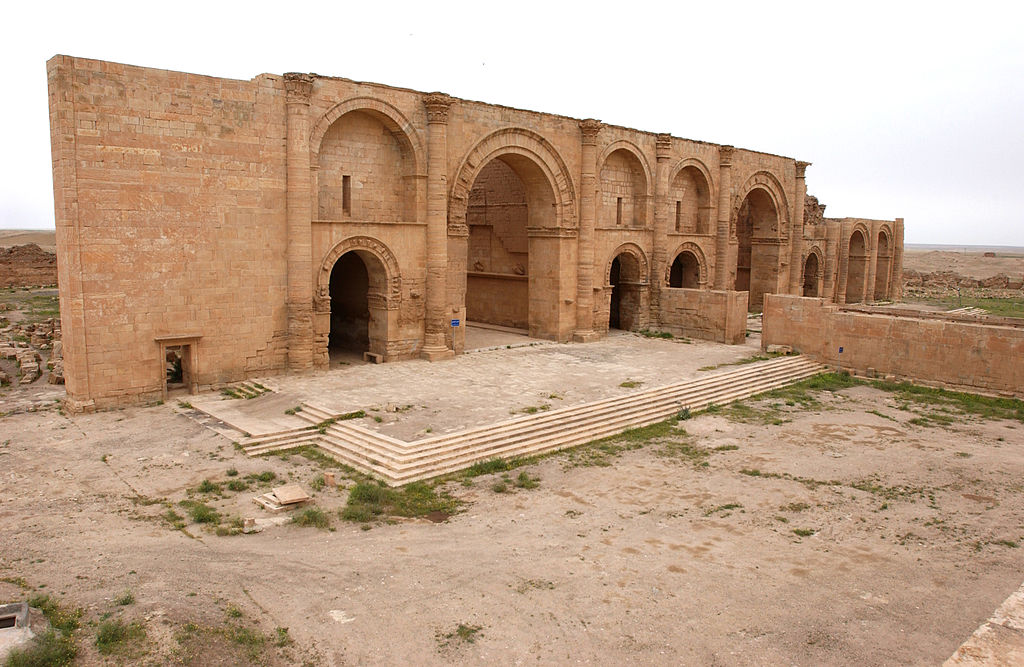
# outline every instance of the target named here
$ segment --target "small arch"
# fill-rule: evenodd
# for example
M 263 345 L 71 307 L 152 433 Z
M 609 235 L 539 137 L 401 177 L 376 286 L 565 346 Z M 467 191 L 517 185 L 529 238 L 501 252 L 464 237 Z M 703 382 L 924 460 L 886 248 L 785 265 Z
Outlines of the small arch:
M 737 191 L 733 207 L 734 219 L 743 202 L 756 188 L 765 192 L 771 200 L 774 207 L 778 214 L 778 227 L 772 238 L 785 238 L 789 235 L 786 226 L 790 220 L 790 207 L 781 181 L 771 172 L 764 170 L 760 170 L 751 175 Z
M 847 257 L 847 281 L 845 299 L 845 303 L 857 303 L 865 300 L 865 289 L 870 258 L 867 239 L 870 237 L 865 226 L 859 224 L 854 227 L 847 243 L 848 248 Z
M 397 318 L 392 313 L 398 309 L 401 298 L 401 280 L 396 259 L 386 245 L 371 237 L 357 236 L 342 241 L 334 246 L 321 263 L 317 278 L 317 292 L 314 299 L 314 337 L 320 347 L 316 353 L 327 363 L 333 350 L 344 350 L 368 352 L 387 360 L 392 328 Z
M 889 296 L 890 271 L 892 260 L 892 251 L 891 236 L 884 226 L 879 228 L 876 241 L 876 254 L 875 281 L 872 300 L 887 300 Z
M 608 328 L 613 329 L 634 330 L 643 327 L 643 314 L 646 298 L 648 267 L 647 259 L 642 250 L 634 244 L 628 243 L 620 246 L 613 253 L 607 267 L 609 303 L 609 311 Z
M 808 297 L 816 297 L 820 296 L 819 285 L 824 264 L 821 250 L 816 246 L 812 246 L 807 254 L 803 263 L 803 296 Z
M 666 284 L 670 287 L 682 287 L 705 288 L 708 282 L 707 271 L 707 260 L 702 248 L 694 242 L 685 242 L 677 247 L 670 256 L 674 258 L 668 265 L 664 279 Z M 692 263 L 686 264 L 687 260 L 683 258 L 684 254 L 693 259 Z M 696 284 L 690 285 L 695 280 L 688 280 L 688 277 L 695 279 Z M 681 284 L 673 284 L 677 281 Z M 675 279 L 678 274 L 678 280 Z
M 417 131 L 401 111 L 387 102 L 371 97 L 356 97 L 340 102 L 324 113 L 311 129 L 310 138 L 310 167 L 315 170 L 319 164 L 319 155 L 323 139 L 330 127 L 334 122 L 350 112 L 359 111 L 367 113 L 375 117 L 393 133 L 403 147 L 409 151 L 414 165 L 413 174 L 421 177 L 426 174 L 425 152 Z
M 645 227 L 647 223 L 649 206 L 651 199 L 651 177 L 650 170 L 643 155 L 635 145 L 627 141 L 617 141 L 606 148 L 598 162 L 600 166 L 598 174 L 600 189 L 600 196 L 598 212 L 598 225 L 604 227 Z
M 684 158 L 673 167 L 669 180 L 667 203 L 669 209 L 666 213 L 670 228 L 674 228 L 676 232 L 685 232 L 701 234 L 712 233 L 712 214 L 715 198 L 712 179 L 709 171 L 703 163 L 695 158 Z

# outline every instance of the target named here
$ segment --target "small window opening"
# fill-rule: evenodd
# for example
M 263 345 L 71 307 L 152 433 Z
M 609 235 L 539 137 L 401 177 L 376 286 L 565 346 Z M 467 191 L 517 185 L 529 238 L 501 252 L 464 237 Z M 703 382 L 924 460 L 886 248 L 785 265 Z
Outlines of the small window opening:
M 342 207 L 344 215 L 351 215 L 351 176 L 347 175 L 342 175 Z
M 622 224 L 623 208 L 623 198 L 618 196 L 617 201 L 616 224 L 621 225 Z
M 675 225 L 676 231 L 681 231 L 682 227 L 682 212 L 681 201 L 677 200 L 675 203 Z
M 10 615 L 8 616 L 0 617 L 0 629 L 7 628 L 12 628 L 16 626 L 17 615 Z

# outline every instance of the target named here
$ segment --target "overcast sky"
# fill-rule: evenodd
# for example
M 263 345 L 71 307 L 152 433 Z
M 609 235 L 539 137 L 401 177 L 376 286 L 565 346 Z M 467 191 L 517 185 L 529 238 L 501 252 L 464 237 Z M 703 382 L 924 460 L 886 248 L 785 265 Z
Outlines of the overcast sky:
M 45 61 L 57 53 L 245 80 L 264 72 L 307 71 L 428 91 L 440 90 L 458 97 L 566 115 L 785 155 L 809 161 L 808 190 L 826 204 L 829 217 L 905 218 L 907 243 L 1024 245 L 1024 4 L 1016 2 L 901 3 L 897 1 L 845 3 L 727 2 L 501 2 L 331 2 L 321 9 L 308 2 L 136 2 L 10 2 L 4 9 L 5 32 L 0 48 L 6 68 L 2 114 L 7 133 L 0 175 L 0 228 L 53 228 L 53 209 Z

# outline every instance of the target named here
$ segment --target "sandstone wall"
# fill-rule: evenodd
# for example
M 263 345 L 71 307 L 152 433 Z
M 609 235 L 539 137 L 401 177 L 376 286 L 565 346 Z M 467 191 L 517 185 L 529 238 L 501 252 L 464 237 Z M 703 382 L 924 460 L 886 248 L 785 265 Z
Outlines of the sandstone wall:
M 822 299 L 804 298 L 786 295 L 767 295 L 763 321 L 762 345 L 787 345 L 824 363 L 834 365 L 838 364 L 838 347 L 843 346 L 842 365 L 860 372 L 873 372 L 948 385 L 1024 395 L 1024 323 L 1010 318 L 977 318 L 904 311 L 894 314 L 879 309 L 849 308 L 827 304 Z
M 267 75 L 246 82 L 58 56 L 48 61 L 60 295 L 69 398 L 96 407 L 160 398 L 165 370 L 157 337 L 177 336 L 198 338 L 196 375 L 200 385 L 239 380 L 250 374 L 283 367 L 285 348 L 284 109 L 279 78 Z
M 23 287 L 48 286 L 57 284 L 57 255 L 41 250 L 37 244 L 27 244 L 4 248 L 0 248 L 0 287 Z
M 668 288 L 663 294 L 661 304 L 661 329 L 686 337 L 708 340 L 730 344 L 740 344 L 744 342 L 746 334 L 747 308 L 747 295 L 743 292 L 678 288 Z

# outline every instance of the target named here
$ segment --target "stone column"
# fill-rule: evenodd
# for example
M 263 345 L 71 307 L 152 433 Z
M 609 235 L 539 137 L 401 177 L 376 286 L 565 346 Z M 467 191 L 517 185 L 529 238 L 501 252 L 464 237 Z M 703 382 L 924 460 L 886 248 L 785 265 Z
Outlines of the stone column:
M 790 287 L 789 294 L 801 295 L 801 278 L 803 271 L 804 231 L 804 202 L 806 195 L 805 169 L 812 163 L 800 161 L 796 161 L 796 195 L 792 217 L 791 238 Z
M 728 253 L 730 233 L 731 198 L 731 164 L 734 148 L 727 145 L 720 147 L 720 160 L 718 218 L 716 235 L 715 288 L 720 290 L 731 289 L 727 284 L 729 275 L 728 266 Z
M 903 294 L 903 279 L 902 275 L 903 267 L 904 243 L 904 218 L 895 218 L 894 223 L 894 238 L 892 241 L 892 249 L 890 281 L 890 298 L 894 301 L 901 301 Z
M 671 165 L 672 138 L 668 133 L 657 134 L 656 146 L 655 206 L 652 261 L 650 284 L 650 321 L 660 327 L 661 317 L 660 297 L 665 281 L 665 266 L 667 261 L 668 229 L 668 212 L 667 199 L 669 172 Z
M 836 294 L 836 303 L 842 304 L 846 304 L 846 294 L 848 283 L 850 248 L 850 231 L 851 225 L 845 221 L 841 223 L 838 241 L 838 282 Z
M 426 305 L 425 338 L 421 354 L 423 358 L 433 361 L 454 357 L 454 351 L 447 347 L 445 335 L 448 323 L 446 304 L 447 296 L 447 134 L 448 112 L 453 100 L 448 95 L 441 93 L 430 93 L 423 100 L 427 112 L 428 132 L 426 262 Z
M 836 281 L 836 275 L 842 251 L 840 239 L 841 223 L 836 221 L 834 222 L 826 222 L 826 235 L 823 282 L 823 296 L 832 302 L 839 303 Z
M 597 146 L 597 137 L 603 125 L 599 120 L 587 119 L 579 122 L 582 146 L 581 157 L 581 182 L 579 227 L 577 243 L 578 264 L 577 270 L 576 324 L 573 340 L 577 342 L 592 342 L 600 337 L 593 327 L 594 316 L 593 312 L 594 306 L 593 276 L 594 270 L 594 234 L 597 200 L 597 178 L 596 174 Z
M 309 108 L 314 78 L 310 74 L 287 73 L 284 78 L 286 97 L 286 198 L 287 244 L 286 248 L 287 274 L 288 364 L 292 371 L 308 370 L 313 367 L 312 255 L 310 173 L 310 152 L 309 143 L 310 129 Z
M 863 301 L 867 304 L 875 301 L 875 282 L 877 271 L 878 245 L 878 230 L 872 226 L 869 231 L 870 237 L 868 240 L 866 251 L 868 255 L 868 263 L 865 280 Z

